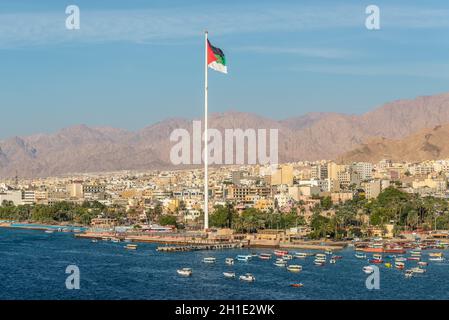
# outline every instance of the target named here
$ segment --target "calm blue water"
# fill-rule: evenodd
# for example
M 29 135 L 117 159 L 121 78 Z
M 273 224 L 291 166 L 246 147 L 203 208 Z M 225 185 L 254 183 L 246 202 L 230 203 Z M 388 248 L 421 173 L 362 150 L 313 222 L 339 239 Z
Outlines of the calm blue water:
M 295 274 L 274 266 L 272 261 L 262 261 L 257 258 L 248 263 L 238 262 L 233 266 L 225 266 L 224 258 L 252 252 L 270 252 L 266 250 L 241 250 L 207 251 L 180 253 L 159 253 L 155 251 L 156 245 L 140 243 L 137 251 L 124 250 L 123 243 L 104 242 L 92 243 L 88 240 L 74 238 L 72 234 L 66 233 L 47 234 L 42 231 L 0 228 L 0 299 L 449 299 L 449 263 L 430 263 L 426 274 L 406 279 L 401 271 L 381 267 L 380 290 L 367 290 L 365 286 L 366 275 L 360 270 L 368 262 L 354 258 L 353 249 L 347 249 L 340 253 L 345 257 L 334 265 L 328 264 L 323 267 L 313 266 L 313 258 L 294 261 L 303 266 L 303 272 Z M 65 289 L 66 267 L 72 264 L 78 265 L 81 273 L 81 290 L 69 290 Z M 238 280 L 225 279 L 221 273 L 227 270 L 234 270 L 237 275 L 249 272 L 254 274 L 257 279 L 255 283 L 245 283 Z M 176 268 L 189 267 L 194 268 L 192 277 L 184 278 L 177 275 Z M 213 256 L 218 259 L 215 265 L 202 264 L 202 257 Z M 304 288 L 291 288 L 289 284 L 302 281 Z M 408 262 L 407 267 L 415 266 L 416 262 Z M 427 258 L 427 250 L 423 256 Z

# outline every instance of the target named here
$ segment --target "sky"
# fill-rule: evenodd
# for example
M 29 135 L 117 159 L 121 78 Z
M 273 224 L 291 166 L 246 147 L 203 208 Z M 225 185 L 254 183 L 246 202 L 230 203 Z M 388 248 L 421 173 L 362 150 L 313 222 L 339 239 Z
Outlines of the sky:
M 99 0 L 1 0 L 0 5 L 0 106 L 1 114 L 0 139 L 16 135 L 22 136 L 37 133 L 50 133 L 71 125 L 109 126 L 131 130 L 137 130 L 161 120 L 173 117 L 199 117 L 203 114 L 204 74 L 204 30 L 208 29 L 210 42 L 224 51 L 228 66 L 228 75 L 209 71 L 209 112 L 235 110 L 254 113 L 274 119 L 283 119 L 317 111 L 361 114 L 392 100 L 449 92 L 449 4 L 448 0 L 368 1 L 277 1 L 255 0 L 241 1 Z M 372 3 L 380 8 L 380 30 L 367 30 L 365 8 Z M 77 5 L 80 10 L 80 30 L 67 30 L 65 25 L 67 5 Z

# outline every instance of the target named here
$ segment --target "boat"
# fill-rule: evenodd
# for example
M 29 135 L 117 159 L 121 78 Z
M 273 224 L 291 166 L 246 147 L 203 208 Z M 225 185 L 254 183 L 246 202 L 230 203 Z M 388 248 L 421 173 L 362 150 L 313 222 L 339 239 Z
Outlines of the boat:
M 137 245 L 133 244 L 127 244 L 127 245 L 123 247 L 126 249 L 131 250 L 135 250 L 137 249 Z
M 406 270 L 405 275 L 405 277 L 409 278 L 412 277 L 414 272 L 411 270 Z
M 343 258 L 343 257 L 338 255 L 334 255 L 330 258 L 337 260 L 339 260 Z
M 251 273 L 247 273 L 244 275 L 239 276 L 239 279 L 243 281 L 252 282 L 256 280 L 256 279 Z
M 404 262 L 396 261 L 394 265 L 395 265 L 395 268 L 400 270 L 404 269 L 405 265 L 405 263 Z
M 282 257 L 284 260 L 292 260 L 293 258 L 293 256 L 289 254 L 287 254 Z
M 383 260 L 381 259 L 370 259 L 369 261 L 370 263 L 379 264 L 383 263 Z
M 382 258 L 384 257 L 380 254 L 373 254 L 373 259 L 380 260 L 384 259 Z
M 271 254 L 265 253 L 261 253 L 259 256 L 260 259 L 263 260 L 270 260 L 272 256 Z
M 256 253 L 251 253 L 251 256 L 254 257 L 258 257 L 258 254 Z
M 432 252 L 434 253 L 429 253 L 429 256 L 432 257 L 442 257 L 443 255 L 443 253 L 441 252 Z
M 283 256 L 289 253 L 287 252 L 289 251 L 281 250 L 274 250 L 274 255 L 279 256 Z
M 308 256 L 307 253 L 303 253 L 297 252 L 298 253 L 294 253 L 294 257 L 297 258 L 306 258 Z
M 367 255 L 366 257 L 366 254 L 356 253 L 355 256 L 356 258 L 361 259 L 366 259 Z
M 226 264 L 229 265 L 234 265 L 234 259 L 232 258 L 226 258 L 225 261 Z
M 328 257 L 324 254 L 316 254 L 315 257 L 317 259 L 324 259 L 324 260 Z
M 120 242 L 120 239 L 116 238 L 111 238 L 111 242 L 118 243 Z
M 421 256 L 421 251 L 410 251 L 410 254 L 413 256 Z
M 419 261 L 418 264 L 420 266 L 427 266 L 428 264 L 428 262 L 423 261 Z
M 440 262 L 444 261 L 445 259 L 445 258 L 441 256 L 439 257 L 431 257 L 430 256 L 429 261 Z
M 286 267 L 287 263 L 287 262 L 281 259 L 280 261 L 278 258 L 274 264 L 275 266 L 280 267 Z
M 407 259 L 403 257 L 398 257 L 394 259 L 396 260 L 394 261 L 401 262 L 405 262 Z
M 216 258 L 214 257 L 207 257 L 203 258 L 203 263 L 207 263 L 211 264 L 216 262 Z
M 413 271 L 413 273 L 416 273 L 421 274 L 426 272 L 426 270 L 422 268 L 418 267 L 413 267 L 415 268 L 409 269 Z
M 410 261 L 420 261 L 420 257 L 407 257 L 406 259 Z
M 396 257 L 396 255 L 387 255 L 386 258 L 391 259 L 397 258 Z
M 402 247 L 397 246 L 395 247 L 388 247 L 383 249 L 383 252 L 388 253 L 405 254 L 406 252 L 406 250 Z
M 239 261 L 247 262 L 253 257 L 250 255 L 237 255 L 236 259 Z
M 192 269 L 190 268 L 181 268 L 183 269 L 178 269 L 177 272 L 179 275 L 184 276 L 191 276 L 192 274 Z
M 374 272 L 374 268 L 370 266 L 366 266 L 362 269 L 366 274 L 370 274 Z
M 335 264 L 336 263 L 336 259 L 335 258 L 331 258 L 329 262 L 332 264 Z
M 392 264 L 388 262 L 389 263 L 385 263 L 385 267 L 390 268 L 392 267 Z
M 325 260 L 317 259 L 315 259 L 314 262 L 315 265 L 320 266 L 324 266 L 326 262 Z
M 96 243 L 99 241 L 96 239 L 92 239 L 91 241 L 92 243 Z
M 326 249 L 325 254 L 330 255 L 334 254 L 333 253 L 331 250 L 327 250 Z
M 302 271 L 302 266 L 298 265 L 291 265 L 287 266 L 287 269 L 288 271 L 297 273 Z
M 235 272 L 223 272 L 224 277 L 227 278 L 235 278 Z
M 102 237 L 101 240 L 104 241 L 108 241 L 111 239 L 108 237 Z
M 51 234 L 54 233 L 54 230 L 45 230 L 45 233 Z
M 296 287 L 295 288 L 301 287 L 304 285 L 301 283 L 294 283 L 289 285 L 292 287 Z
M 368 253 L 380 253 L 384 252 L 382 245 L 374 245 L 364 248 L 362 248 L 362 251 Z

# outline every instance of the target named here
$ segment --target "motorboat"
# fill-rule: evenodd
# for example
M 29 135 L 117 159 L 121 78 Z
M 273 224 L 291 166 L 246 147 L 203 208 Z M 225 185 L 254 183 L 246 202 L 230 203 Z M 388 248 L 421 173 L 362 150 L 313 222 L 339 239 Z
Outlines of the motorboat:
M 444 261 L 445 259 L 445 258 L 441 256 L 439 257 L 431 257 L 430 256 L 429 261 L 440 262 Z
M 293 256 L 289 254 L 287 254 L 282 257 L 284 260 L 292 260 L 293 258 Z
M 374 272 L 374 268 L 370 266 L 366 266 L 362 269 L 366 274 L 370 274 Z
M 418 264 L 420 266 L 427 266 L 428 264 L 428 262 L 423 261 L 419 261 Z
M 330 258 L 337 260 L 339 260 L 343 258 L 343 257 L 338 255 L 334 255 Z
M 126 244 L 128 245 L 124 246 L 125 249 L 132 250 L 137 250 L 137 245 L 133 244 Z
M 111 238 L 111 242 L 118 243 L 120 242 L 120 239 L 116 238 Z
M 329 262 L 332 264 L 335 264 L 336 263 L 336 259 L 335 258 L 331 258 Z
M 236 259 L 239 261 L 247 262 L 253 257 L 250 255 L 237 255 Z
M 330 250 L 326 250 L 325 253 L 327 255 L 331 255 L 334 253 Z
M 260 259 L 263 260 L 270 260 L 272 256 L 271 254 L 265 253 L 261 253 L 259 256 Z
M 394 265 L 395 265 L 395 268 L 400 270 L 404 269 L 405 265 L 405 263 L 404 262 L 396 261 Z
M 297 273 L 302 271 L 302 266 L 298 265 L 291 265 L 287 266 L 287 269 L 288 271 Z
M 54 233 L 54 230 L 45 230 L 45 233 L 51 234 Z
M 203 263 L 205 263 L 212 264 L 216 262 L 216 258 L 214 257 L 207 257 L 203 258 Z
M 274 263 L 275 266 L 280 267 L 286 267 L 287 263 L 285 260 L 279 259 Z
M 380 260 L 384 259 L 382 258 L 384 257 L 380 254 L 373 254 L 373 259 Z
M 252 282 L 256 280 L 255 275 L 254 277 L 251 273 L 247 273 L 244 275 L 239 276 L 239 279 L 243 281 L 250 282 Z
M 91 241 L 92 243 L 96 243 L 99 241 L 96 239 L 92 239 Z
M 181 268 L 183 269 L 178 269 L 177 272 L 179 275 L 184 276 L 191 276 L 192 274 L 192 269 L 190 268 Z
M 226 264 L 229 265 L 234 265 L 234 259 L 232 258 L 226 258 L 225 261 Z
M 235 272 L 223 272 L 224 277 L 227 278 L 235 278 L 236 274 L 235 276 Z
M 355 256 L 356 258 L 361 259 L 366 259 L 367 258 L 366 254 L 356 253 Z
M 442 257 L 443 255 L 443 253 L 441 252 L 432 252 L 434 253 L 429 253 L 429 256 L 432 257 Z
M 413 273 L 416 273 L 421 274 L 426 272 L 426 270 L 422 268 L 418 267 L 413 267 L 415 268 L 409 269 L 413 271 Z
M 383 260 L 381 259 L 370 259 L 369 262 L 375 264 L 379 264 L 383 263 Z
M 292 287 L 299 288 L 299 287 L 303 287 L 303 284 L 301 283 L 294 283 L 289 285 Z
M 294 253 L 294 257 L 297 258 L 302 258 L 300 259 L 305 258 L 308 256 L 307 253 L 303 253 L 297 252 L 298 253 Z
M 320 266 L 324 266 L 326 262 L 325 260 L 317 259 L 315 259 L 314 262 L 315 265 Z
M 324 254 L 316 254 L 315 257 L 317 259 L 324 259 L 324 260 L 328 257 Z
M 420 257 L 415 257 L 411 256 L 413 257 L 407 257 L 406 259 L 410 261 L 420 261 Z
M 392 264 L 388 262 L 384 264 L 386 268 L 392 268 Z
M 405 275 L 406 278 L 411 278 L 413 276 L 414 272 L 411 270 L 406 270 Z
M 287 252 L 289 251 L 281 250 L 274 250 L 274 255 L 279 256 L 283 256 L 289 253 Z

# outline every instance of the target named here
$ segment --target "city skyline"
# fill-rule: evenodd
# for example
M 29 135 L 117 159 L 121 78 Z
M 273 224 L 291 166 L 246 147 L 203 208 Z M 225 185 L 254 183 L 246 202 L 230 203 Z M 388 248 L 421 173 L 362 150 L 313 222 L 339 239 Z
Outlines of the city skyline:
M 229 65 L 229 76 L 213 74 L 210 80 L 210 112 L 237 110 L 279 120 L 315 111 L 361 114 L 392 100 L 440 93 L 449 91 L 446 81 L 449 68 L 446 57 L 449 41 L 443 36 L 449 27 L 449 11 L 441 0 L 424 4 L 414 1 L 400 6 L 383 1 L 375 2 L 380 8 L 381 30 L 365 29 L 366 5 L 353 1 L 341 6 L 328 1 L 295 3 L 289 0 L 275 5 L 262 1 L 257 4 L 230 2 L 225 6 L 196 1 L 187 6 L 181 2 L 164 3 L 156 1 L 149 4 L 141 1 L 125 4 L 115 1 L 101 2 L 75 1 L 81 12 L 81 30 L 66 30 L 64 24 L 66 17 L 65 6 L 55 1 L 45 1 L 40 3 L 4 1 L 1 5 L 0 21 L 4 27 L 0 32 L 0 56 L 4 71 L 0 83 L 5 118 L 22 120 L 6 122 L 0 130 L 0 139 L 17 135 L 22 136 L 40 132 L 47 133 L 81 123 L 91 126 L 109 126 L 132 130 L 175 116 L 194 118 L 202 115 L 202 63 L 203 59 L 202 32 L 206 26 L 213 42 L 225 51 Z

